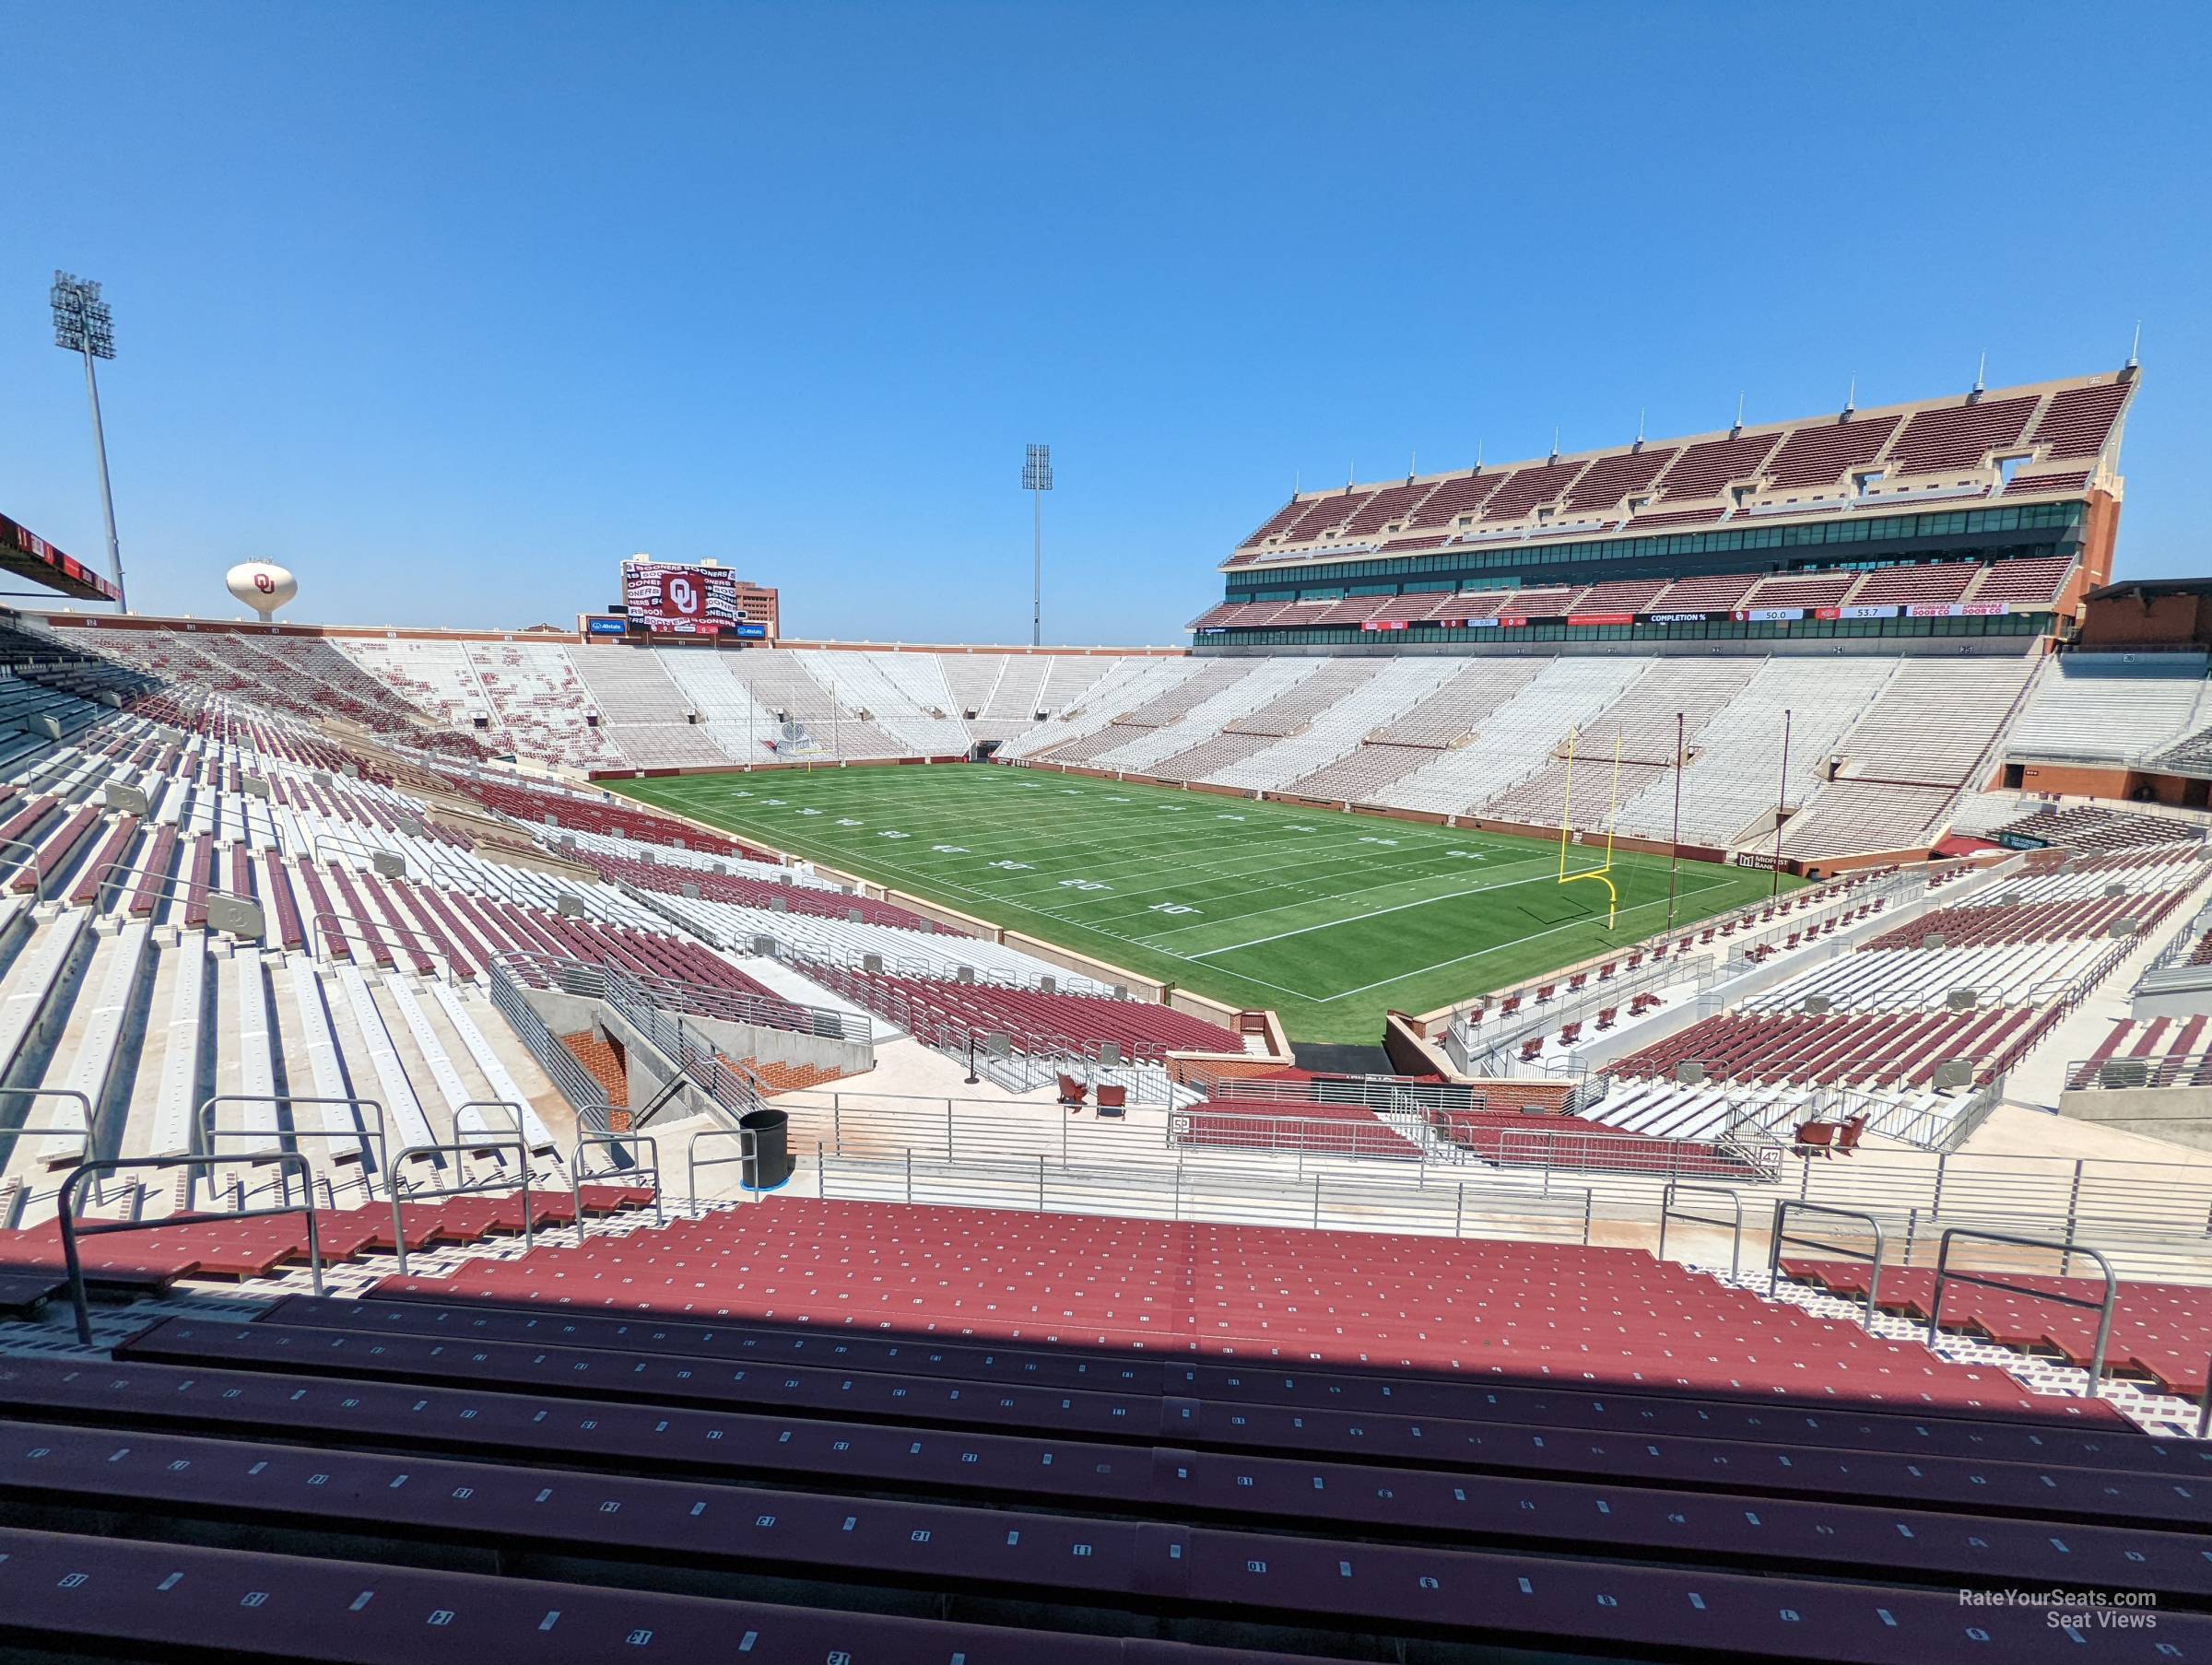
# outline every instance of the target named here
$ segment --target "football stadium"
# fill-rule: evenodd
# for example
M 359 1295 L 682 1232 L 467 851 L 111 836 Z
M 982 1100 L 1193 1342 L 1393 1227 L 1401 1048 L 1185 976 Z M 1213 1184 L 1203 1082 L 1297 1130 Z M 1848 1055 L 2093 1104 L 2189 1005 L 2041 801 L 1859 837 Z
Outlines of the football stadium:
M 194 592 L 114 511 L 99 397 L 121 378 L 110 297 L 59 271 L 41 315 L 0 299 L 0 331 L 38 334 L 52 423 L 78 449 L 89 394 L 107 544 L 1 515 L 0 1137 L 0 1659 L 772 1662 L 776 1665 L 1576 1665 L 1584 1661 L 2212 1661 L 2212 579 L 2132 576 L 2123 447 L 2161 423 L 2138 351 L 1910 388 L 1752 420 L 1259 494 L 1205 485 L 1238 539 L 1181 554 L 1204 609 L 1162 611 L 1148 643 L 1055 642 L 1043 572 L 1051 450 L 1030 445 L 1015 556 L 1033 630 L 888 643 L 769 542 L 593 553 L 585 580 L 502 569 L 509 616 L 305 617 L 356 575 L 270 533 Z M 970 573 L 897 557 L 915 594 Z M 1549 429 L 1544 411 L 1487 409 L 1520 434 Z

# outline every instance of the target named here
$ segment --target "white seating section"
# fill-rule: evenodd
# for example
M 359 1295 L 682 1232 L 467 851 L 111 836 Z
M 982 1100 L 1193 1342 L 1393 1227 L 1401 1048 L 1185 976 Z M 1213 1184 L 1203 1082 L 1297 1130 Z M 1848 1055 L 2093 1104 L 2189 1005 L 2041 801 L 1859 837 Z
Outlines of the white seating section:
M 1563 658 L 1547 662 L 1525 687 L 1488 714 L 1471 741 L 1392 784 L 1387 802 L 1399 806 L 1453 815 L 1469 813 L 1505 786 L 1548 765 L 1554 748 L 1570 732 L 1587 724 L 1650 665 L 1646 658 Z
M 1770 844 L 1777 791 L 1784 801 L 1782 854 L 1807 862 L 1932 844 L 2007 756 L 2140 757 L 2212 730 L 2206 655 L 1737 654 L 1253 655 L 1248 657 L 825 647 L 767 649 L 347 635 L 322 639 L 198 637 L 181 630 L 135 633 L 121 657 L 253 698 L 256 677 L 308 698 L 404 708 L 412 722 L 577 769 L 962 756 L 984 741 L 1007 761 L 1038 760 L 1208 785 L 1548 827 L 1565 815 L 1580 827 L 1658 838 L 1676 827 L 1675 717 L 1685 720 L 1678 827 L 1685 841 L 1740 850 Z M 233 823 L 193 819 L 182 831 L 234 837 Z M 1789 713 L 1789 780 L 1780 780 L 1783 713 Z M 1571 795 L 1565 751 L 1571 734 L 1578 752 Z
M 2041 683 L 2008 739 L 2006 754 L 2018 757 L 2125 762 L 2145 758 L 2212 722 L 2212 683 L 2207 683 L 2207 659 L 2203 653 L 2080 653 L 2063 655 Z
M 966 721 L 971 711 L 981 716 L 1016 656 L 994 652 L 964 653 L 952 652 L 942 655 L 939 668 L 952 701 L 951 713 Z M 1000 735 L 982 736 L 977 737 L 1004 738 Z
M 1264 708 L 1315 674 L 1324 662 L 1319 660 L 1270 658 L 1234 662 L 1241 674 L 1223 679 L 1216 689 L 1171 721 L 1135 733 L 1130 740 L 1093 758 L 1096 767 L 1147 772 L 1162 759 L 1214 739 L 1228 725 Z M 1183 686 L 1195 692 L 1202 679 L 1194 679 Z
M 1785 711 L 1791 756 L 1788 804 L 1802 805 L 1817 789 L 1840 737 L 1871 703 L 1898 667 L 1895 661 L 1840 656 L 1821 660 L 1771 659 L 1691 737 L 1690 760 L 1681 779 L 1680 827 L 1684 840 L 1726 847 L 1756 843 L 1771 833 L 1773 810 L 1783 789 L 1781 768 Z M 1674 785 L 1664 778 L 1624 804 L 1618 826 L 1624 834 L 1664 837 L 1674 825 Z
M 1264 749 L 1271 748 L 1287 736 L 1304 733 L 1322 713 L 1341 709 L 1352 694 L 1383 669 L 1387 662 L 1376 660 L 1333 659 L 1309 662 L 1309 673 L 1241 716 L 1232 719 L 1195 745 L 1183 747 L 1155 763 L 1149 771 L 1155 778 L 1172 780 L 1212 780 Z
M 1460 666 L 1448 659 L 1383 660 L 1373 674 L 1354 682 L 1335 702 L 1314 712 L 1304 728 L 1254 750 L 1239 760 L 1199 777 L 1218 784 L 1263 790 L 1288 790 L 1293 782 L 1352 755 L 1368 733 L 1405 714 L 1458 673 Z
M 1552 759 L 1535 773 L 1483 802 L 1481 814 L 1549 827 L 1564 817 L 1582 827 L 1601 827 L 1618 804 L 1670 778 L 1681 731 L 1684 745 L 1700 734 L 1709 720 L 1744 688 L 1759 666 L 1742 659 L 1685 659 L 1653 661 L 1609 705 L 1588 719 L 1573 735 L 1560 734 L 1552 745 Z
M 687 721 L 690 708 L 656 653 L 581 650 L 575 657 L 576 667 L 608 731 L 608 739 L 630 763 L 649 767 L 726 763 L 729 758 L 699 727 Z
M 849 759 L 912 756 L 910 749 L 859 714 L 866 703 L 842 684 L 840 672 L 830 667 L 818 676 L 809 669 L 813 662 L 829 656 L 789 651 L 742 653 L 724 670 L 744 681 L 755 704 L 782 719 L 779 753 L 798 757 Z M 664 650 L 655 656 L 671 659 L 685 650 Z
M 959 756 L 966 753 L 971 742 L 935 655 L 802 650 L 794 655 L 815 680 L 835 689 L 840 705 L 849 711 L 864 712 L 874 728 L 899 742 L 900 755 Z
M 1141 710 L 1149 703 L 1202 674 L 1206 662 L 1191 657 L 1119 660 L 1065 705 L 1039 707 L 1053 712 L 1051 721 L 1038 724 L 1001 747 L 998 756 L 1011 759 L 1074 750 L 1074 743 L 1094 738 L 1119 716 Z M 1049 701 L 1060 674 L 1056 671 L 1048 678 L 1042 693 Z
M 2026 1006 L 2045 1003 L 2053 989 L 2065 985 L 2112 950 L 2111 940 L 2091 938 L 1942 949 L 1868 949 L 1838 956 L 1741 1003 L 1742 1011 L 1780 1013 L 1802 1008 L 1807 997 L 1825 997 L 1838 1012 L 1936 1011 L 1943 1009 L 1955 991 L 1972 990 L 1978 1005 Z
M 769 744 L 781 739 L 782 731 L 774 713 L 754 699 L 746 682 L 729 674 L 730 655 L 702 651 L 673 651 L 653 655 L 670 679 L 700 718 L 707 739 L 732 762 L 762 762 L 775 760 Z
M 1422 698 L 1369 732 L 1358 750 L 1290 783 L 1287 790 L 1303 795 L 1358 803 L 1395 802 L 1390 793 L 1394 782 L 1436 761 L 1445 750 L 1466 744 L 1492 711 L 1514 698 L 1542 672 L 1545 662 L 1533 657 L 1480 661 L 1457 666 Z
M 800 958 L 857 967 L 871 955 L 880 957 L 883 970 L 895 974 L 955 979 L 963 967 L 982 977 L 1009 979 L 1033 989 L 1041 978 L 1054 979 L 1060 992 L 1112 995 L 1111 985 L 1069 972 L 1006 945 L 959 935 L 930 934 L 888 926 L 677 896 L 661 898 L 673 917 L 679 918 L 708 940 L 740 955 L 753 952 L 759 938 L 770 938 L 782 949 L 794 949 Z
M 1782 853 L 1808 860 L 1866 850 L 1901 850 L 1926 843 L 1940 832 L 1946 812 L 1962 789 L 1980 784 L 2031 680 L 2048 662 L 2013 659 L 1909 660 L 1901 662 L 1876 700 L 1837 745 L 1835 776 L 1783 829 Z
M 559 644 L 505 640 L 466 642 L 464 651 L 499 726 L 520 756 L 539 757 L 582 769 L 620 767 L 624 760 L 604 728 L 578 719 L 594 715 L 585 686 L 566 650 Z
M 491 716 L 490 703 L 476 675 L 463 644 L 455 639 L 337 639 L 333 646 L 369 674 L 383 678 L 413 702 L 452 726 L 466 729 Z

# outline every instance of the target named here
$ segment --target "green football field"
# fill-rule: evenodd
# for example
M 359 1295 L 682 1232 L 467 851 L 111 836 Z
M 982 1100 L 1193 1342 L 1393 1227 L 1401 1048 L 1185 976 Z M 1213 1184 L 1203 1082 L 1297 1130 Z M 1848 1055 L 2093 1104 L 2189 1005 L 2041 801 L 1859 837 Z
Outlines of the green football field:
M 1607 930 L 1606 886 L 1591 880 L 1560 885 L 1559 843 L 994 765 L 943 765 L 723 774 L 606 782 L 631 797 L 1236 1005 L 1277 1008 L 1294 1040 L 1376 1043 L 1385 1008 L 1424 1012 L 1647 936 L 1665 924 L 1669 863 L 1663 856 L 1619 853 L 1610 874 L 1621 896 L 1617 926 Z M 1678 871 L 1678 924 L 1768 896 L 1771 874 L 1685 861 Z M 1571 850 L 1569 871 L 1600 863 L 1601 848 Z

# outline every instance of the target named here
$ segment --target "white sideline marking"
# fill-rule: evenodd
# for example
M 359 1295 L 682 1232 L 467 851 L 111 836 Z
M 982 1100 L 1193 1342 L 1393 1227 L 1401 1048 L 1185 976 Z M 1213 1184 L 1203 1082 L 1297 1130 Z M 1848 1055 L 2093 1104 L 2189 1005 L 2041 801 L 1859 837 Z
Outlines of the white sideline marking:
M 1548 875 L 1539 874 L 1528 878 L 1475 886 L 1436 897 L 1422 898 L 1319 923 L 1312 924 L 1181 957 L 1194 961 L 1243 949 L 1405 910 L 1523 885 L 1544 882 Z
M 1463 956 L 1397 974 L 1371 983 L 1327 996 L 1302 995 L 1317 1003 L 1327 1003 L 1416 977 L 1533 942 L 1559 932 L 1575 928 L 1587 920 L 1568 920 L 1559 925 L 1531 932 Z M 1662 905 L 1664 897 L 1619 910 L 1624 915 Z M 1685 894 L 1695 895 L 1717 887 L 1718 880 Z
M 1167 939 L 1189 932 L 1207 929 L 1207 921 L 1168 927 L 1152 935 L 1137 935 L 1100 923 L 1087 923 L 1041 904 L 1054 897 L 1041 894 L 1026 900 L 1018 894 L 962 885 L 939 874 L 874 857 L 867 858 L 925 892 L 933 887 L 949 888 L 978 903 L 1003 905 L 1102 938 L 1121 942 L 1187 964 L 1289 937 L 1315 932 L 1437 902 L 1451 901 L 1520 884 L 1552 882 L 1548 858 L 1540 851 L 1505 862 L 1500 871 L 1510 873 L 1530 862 L 1543 862 L 1543 871 L 1527 878 L 1503 880 L 1338 918 L 1191 955 L 1181 954 L 1164 945 Z M 1328 1003 L 1500 953 L 1586 924 L 1588 915 L 1504 941 L 1432 965 L 1404 970 L 1366 985 L 1324 995 L 1277 983 L 1247 972 L 1207 967 L 1208 970 L 1241 983 L 1315 1003 Z M 1190 870 L 1231 879 L 1254 880 L 1267 873 L 1280 870 L 1288 849 L 1258 854 L 1276 854 L 1273 863 L 1265 861 L 1257 869 L 1206 861 L 1205 856 L 1243 852 L 1244 846 L 1206 840 L 1189 846 L 1190 862 L 1177 863 Z M 1245 917 L 1255 920 L 1269 913 L 1328 903 L 1364 892 L 1427 882 L 1443 876 L 1441 873 L 1412 877 L 1394 876 L 1377 883 L 1316 895 L 1303 893 L 1303 886 L 1261 883 L 1260 890 L 1298 889 L 1298 897 L 1251 910 Z M 994 836 L 994 842 L 1021 848 L 1036 839 L 1021 836 L 1031 827 L 1028 816 L 1017 816 L 1002 829 L 992 816 L 979 816 L 955 795 L 948 794 L 928 806 L 934 815 L 957 815 L 969 830 L 980 826 Z M 1437 850 L 1426 838 L 1413 840 L 1413 849 L 1400 852 L 1426 862 L 1454 855 L 1479 862 L 1488 859 L 1483 852 L 1461 849 Z M 1157 860 L 1151 847 L 1142 844 L 1109 851 L 1109 869 L 1144 859 L 1138 852 Z M 1349 845 L 1339 845 L 1314 862 L 1325 867 L 1358 859 Z M 1037 871 L 1032 863 L 994 860 L 989 866 L 1016 871 Z M 1685 897 L 1723 887 L 1725 876 L 1708 884 L 1683 889 Z M 1138 885 L 1135 892 L 1111 899 L 1130 904 L 1148 890 L 1157 895 L 1159 887 Z M 1623 918 L 1660 906 L 1656 901 L 1621 908 Z M 1490 843 L 1486 835 L 1461 830 L 1457 836 L 1470 844 Z M 1308 824 L 1279 824 L 1279 830 L 1290 832 L 1320 830 Z M 1178 803 L 1155 805 L 1166 813 L 1182 813 L 1188 806 Z M 1008 784 L 1026 790 L 1045 790 L 1041 783 L 1019 782 Z M 1171 913 L 1176 905 L 1154 905 L 1147 912 Z M 825 859 L 835 860 L 841 850 L 833 844 Z M 1511 840 L 1499 838 L 1496 845 L 1501 851 Z M 1290 866 L 1304 866 L 1305 860 L 1290 861 Z M 1439 827 L 1434 832 L 1449 838 L 1447 830 Z M 1209 921 L 1216 929 L 1227 920 Z M 1133 926 L 1138 922 L 1133 918 L 1123 921 Z M 1387 842 L 1380 839 L 1361 839 L 1365 842 Z M 1082 906 L 1070 897 L 1070 906 Z M 1174 875 L 1161 875 L 1171 883 Z

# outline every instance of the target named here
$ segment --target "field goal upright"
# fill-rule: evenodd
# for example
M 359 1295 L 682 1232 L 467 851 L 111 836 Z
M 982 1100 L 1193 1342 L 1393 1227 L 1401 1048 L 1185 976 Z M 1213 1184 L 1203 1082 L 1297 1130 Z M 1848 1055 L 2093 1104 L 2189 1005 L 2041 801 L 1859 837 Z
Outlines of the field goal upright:
M 1608 892 L 1608 931 L 1614 928 L 1618 914 L 1618 889 L 1611 876 L 1614 863 L 1615 826 L 1618 808 L 1618 791 L 1622 748 L 1622 733 L 1617 726 L 1610 803 L 1605 824 L 1606 834 L 1603 859 L 1599 866 L 1569 873 L 1569 860 L 1573 839 L 1571 821 L 1571 801 L 1574 764 L 1581 736 L 1580 731 L 1571 731 L 1567 743 L 1566 777 L 1563 792 L 1558 884 L 1562 885 L 1582 881 L 1602 882 Z

